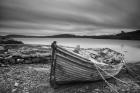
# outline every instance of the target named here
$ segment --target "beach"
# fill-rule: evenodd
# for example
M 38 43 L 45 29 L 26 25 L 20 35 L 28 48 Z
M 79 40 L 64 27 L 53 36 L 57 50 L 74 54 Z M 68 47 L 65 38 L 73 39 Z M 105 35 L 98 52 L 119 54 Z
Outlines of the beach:
M 53 88 L 50 84 L 50 73 L 51 63 L 49 57 L 51 52 L 50 46 L 42 45 L 17 45 L 13 47 L 9 45 L 9 46 L 4 45 L 6 46 L 1 46 L 4 50 L 1 49 L 1 59 L 2 61 L 2 57 L 6 59 L 4 59 L 5 62 L 1 64 L 0 71 L 0 92 L 3 93 L 116 93 L 102 80 L 96 81 L 88 83 L 79 83 L 73 84 L 61 85 L 56 89 Z M 140 63 L 138 62 L 136 63 L 128 63 L 127 66 L 129 69 L 129 71 L 124 68 L 125 69 L 122 69 L 120 73 L 115 77 L 119 79 L 120 80 L 117 80 L 113 78 L 107 79 L 107 80 L 115 90 L 116 90 L 120 93 L 139 93 L 140 91 L 139 79 L 140 69 Z M 2 55 L 2 50 L 3 52 L 3 56 Z

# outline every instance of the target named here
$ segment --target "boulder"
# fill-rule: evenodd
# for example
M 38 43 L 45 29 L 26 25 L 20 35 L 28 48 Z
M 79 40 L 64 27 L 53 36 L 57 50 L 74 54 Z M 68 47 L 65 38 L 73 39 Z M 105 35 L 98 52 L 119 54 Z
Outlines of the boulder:
M 3 46 L 0 46 L 0 51 L 5 49 L 4 48 Z

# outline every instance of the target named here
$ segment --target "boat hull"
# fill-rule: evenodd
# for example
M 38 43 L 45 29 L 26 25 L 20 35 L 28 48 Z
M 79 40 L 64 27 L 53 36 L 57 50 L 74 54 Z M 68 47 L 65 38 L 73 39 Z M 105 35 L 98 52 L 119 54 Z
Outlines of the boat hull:
M 121 63 L 117 65 L 108 65 L 104 66 L 97 64 L 93 63 L 86 59 L 76 55 L 60 47 L 58 47 L 52 52 L 54 52 L 52 56 L 52 60 L 51 75 L 51 83 L 56 84 L 65 84 L 69 83 L 82 82 L 95 81 L 103 79 L 102 76 L 106 79 L 111 77 L 117 75 L 121 69 L 123 65 L 123 63 Z

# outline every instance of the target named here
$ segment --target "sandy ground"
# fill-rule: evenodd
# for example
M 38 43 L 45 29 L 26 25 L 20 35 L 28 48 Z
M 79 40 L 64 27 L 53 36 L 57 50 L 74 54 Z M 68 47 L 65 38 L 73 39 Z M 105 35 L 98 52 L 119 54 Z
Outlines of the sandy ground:
M 0 67 L 0 93 L 115 93 L 103 80 L 89 83 L 81 83 L 64 85 L 58 86 L 57 90 L 51 87 L 49 82 L 50 68 L 50 64 L 23 64 L 21 65 L 16 65 L 8 67 Z M 117 77 L 118 78 L 127 83 L 123 83 L 119 81 L 112 78 L 110 79 L 108 79 L 108 81 L 114 89 L 118 91 L 118 93 L 140 93 L 140 86 L 138 80 L 139 80 L 138 76 L 140 69 L 140 64 L 128 64 L 128 67 L 133 71 L 138 73 L 129 73 L 125 70 L 122 70 Z

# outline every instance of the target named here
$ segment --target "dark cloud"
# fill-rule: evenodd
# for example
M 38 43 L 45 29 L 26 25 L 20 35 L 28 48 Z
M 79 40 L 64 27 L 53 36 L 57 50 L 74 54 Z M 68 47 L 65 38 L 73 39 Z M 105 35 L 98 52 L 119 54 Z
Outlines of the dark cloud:
M 140 14 L 139 10 L 140 6 L 140 1 L 138 0 L 124 0 L 120 1 L 116 0 L 1 0 L 0 7 L 0 31 L 1 33 L 5 31 L 8 33 L 8 29 L 12 29 L 10 33 L 17 33 L 15 32 L 17 31 L 21 31 L 24 29 L 24 33 L 22 32 L 22 34 L 26 33 L 34 33 L 36 34 L 41 32 L 37 30 L 42 30 L 42 34 L 47 33 L 54 34 L 62 33 L 66 33 L 71 32 L 69 33 L 84 34 L 104 34 L 115 33 L 120 32 L 124 28 L 127 32 L 131 29 L 140 29 Z M 15 29 L 19 29 L 18 30 L 15 31 Z M 114 30 L 116 32 L 113 32 L 113 28 Z

